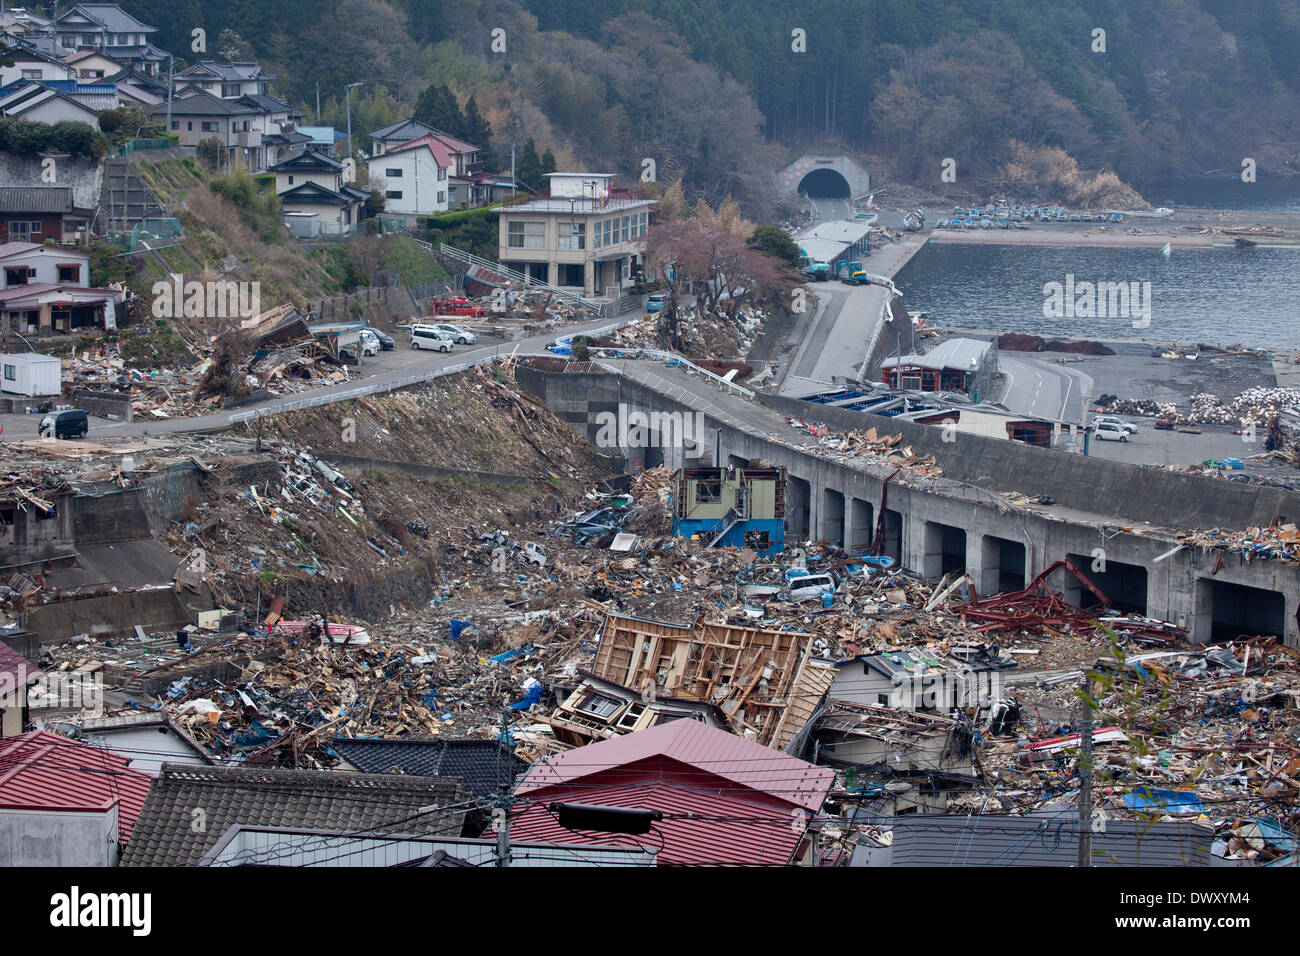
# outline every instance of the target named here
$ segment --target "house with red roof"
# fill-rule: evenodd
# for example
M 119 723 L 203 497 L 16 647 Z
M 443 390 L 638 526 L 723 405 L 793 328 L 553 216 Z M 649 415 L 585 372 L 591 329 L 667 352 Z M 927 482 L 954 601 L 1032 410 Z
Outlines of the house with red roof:
M 130 768 L 126 759 L 114 753 L 42 730 L 0 740 L 0 866 L 115 866 L 143 807 L 152 779 L 148 774 Z
M 451 192 L 450 179 L 456 170 L 456 157 L 438 133 L 431 132 L 422 136 L 388 148 L 384 153 L 373 158 L 368 165 L 370 184 L 383 190 L 386 214 L 405 216 L 407 226 L 416 226 L 416 217 L 434 215 L 448 211 Z
M 657 850 L 660 866 L 782 866 L 806 863 L 812 846 L 807 826 L 819 811 L 834 781 L 834 770 L 820 767 L 695 720 L 683 718 L 548 757 L 535 764 L 515 790 L 510 829 L 511 840 L 641 847 Z M 574 804 L 659 811 L 662 815 L 644 836 L 569 829 L 561 825 L 554 804 Z

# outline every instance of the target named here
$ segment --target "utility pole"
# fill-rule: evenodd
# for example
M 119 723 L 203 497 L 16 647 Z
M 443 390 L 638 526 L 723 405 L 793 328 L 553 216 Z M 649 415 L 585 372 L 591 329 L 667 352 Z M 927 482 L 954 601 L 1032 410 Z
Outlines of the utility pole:
M 1079 760 L 1080 776 L 1078 866 L 1083 867 L 1091 866 L 1092 787 L 1093 761 L 1093 718 L 1092 709 L 1087 698 L 1089 689 L 1089 681 L 1086 675 L 1082 679 L 1083 700 L 1081 698 L 1082 716 L 1080 724 L 1081 748 Z
M 513 199 L 516 191 L 515 153 L 515 145 L 512 141 L 511 150 L 511 195 Z
M 316 102 L 315 121 L 316 125 L 320 125 L 321 120 L 320 101 L 320 85 L 318 80 L 316 83 Z
M 347 104 L 347 126 L 349 158 L 353 157 L 355 153 L 353 147 L 350 105 L 350 90 L 355 87 L 362 85 L 369 81 L 360 81 L 346 85 L 345 96 Z
M 168 87 L 167 114 L 166 133 L 171 134 L 172 109 L 174 82 L 173 77 L 174 59 L 174 55 L 169 55 Z
M 499 791 L 493 813 L 493 819 L 497 835 L 497 867 L 508 867 L 511 861 L 509 832 L 509 819 L 510 797 L 508 789 L 499 771 L 498 781 Z M 508 724 L 508 709 L 503 705 L 499 746 L 505 746 L 509 739 Z

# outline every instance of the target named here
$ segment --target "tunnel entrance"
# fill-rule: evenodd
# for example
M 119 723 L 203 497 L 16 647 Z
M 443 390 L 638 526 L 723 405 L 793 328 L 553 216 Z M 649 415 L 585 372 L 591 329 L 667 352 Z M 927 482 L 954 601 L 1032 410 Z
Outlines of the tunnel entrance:
M 949 573 L 963 574 L 966 569 L 966 533 L 964 529 L 935 522 L 927 522 L 925 528 L 925 546 L 923 576 L 928 579 L 937 579 Z
M 821 524 L 819 537 L 831 544 L 842 547 L 844 542 L 845 522 L 845 497 L 843 493 L 828 487 L 823 489 Z
M 1026 586 L 1026 549 L 1023 543 L 991 535 L 984 535 L 981 546 L 981 570 L 979 588 L 981 595 L 1019 591 Z
M 788 475 L 788 492 L 786 522 L 788 537 L 794 539 L 794 542 L 802 542 L 810 537 L 810 517 L 811 489 L 809 481 Z
M 799 181 L 797 191 L 813 198 L 849 199 L 852 195 L 849 182 L 840 172 L 830 168 L 819 168 L 811 171 Z
M 1109 599 L 1113 608 L 1121 612 L 1147 615 L 1147 569 L 1141 566 L 1107 559 L 1104 564 L 1105 571 L 1094 570 L 1094 557 L 1067 553 L 1068 560 L 1087 576 Z M 1067 573 L 1065 577 L 1065 599 L 1070 603 L 1085 609 L 1096 606 L 1101 602 L 1072 575 Z
M 1209 641 L 1233 640 L 1239 636 L 1271 635 L 1281 640 L 1285 632 L 1285 599 L 1283 593 L 1221 581 L 1202 578 L 1197 583 L 1197 608 L 1202 611 L 1208 601 L 1210 618 Z

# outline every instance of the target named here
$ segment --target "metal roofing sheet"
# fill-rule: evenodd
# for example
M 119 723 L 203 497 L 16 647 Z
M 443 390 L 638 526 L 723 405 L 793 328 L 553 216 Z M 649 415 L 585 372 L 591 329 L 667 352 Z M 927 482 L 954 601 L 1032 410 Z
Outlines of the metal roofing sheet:
M 740 789 L 773 796 L 811 811 L 819 810 L 834 779 L 834 771 L 790 756 L 696 720 L 681 719 L 548 757 L 535 764 L 517 790 L 520 795 L 545 787 L 569 783 L 594 774 L 657 757 L 665 757 L 737 785 Z
M 126 759 L 114 753 L 47 732 L 35 731 L 0 741 L 0 807 L 10 809 L 35 809 L 53 811 L 107 811 L 118 805 L 120 841 L 126 842 L 131 834 L 153 779 L 147 774 L 130 768 Z
M 652 781 L 641 784 L 601 786 L 589 789 L 567 786 L 549 788 L 533 795 L 542 802 L 526 804 L 511 820 L 511 838 L 523 841 L 588 844 L 659 849 L 660 865 L 779 866 L 789 863 L 804 834 L 789 808 L 780 808 L 731 795 Z M 545 806 L 548 802 L 576 802 L 657 810 L 672 816 L 690 814 L 697 819 L 674 818 L 652 823 L 650 833 L 638 836 L 565 829 Z

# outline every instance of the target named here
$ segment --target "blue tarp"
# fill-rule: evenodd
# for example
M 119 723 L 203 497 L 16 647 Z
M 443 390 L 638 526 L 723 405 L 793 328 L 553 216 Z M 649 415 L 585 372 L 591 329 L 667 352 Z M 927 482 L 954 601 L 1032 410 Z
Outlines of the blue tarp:
M 1173 814 L 1199 814 L 1205 811 L 1200 799 L 1194 791 L 1159 789 L 1154 789 L 1143 787 L 1123 797 L 1123 802 L 1129 809 L 1150 811 Z

